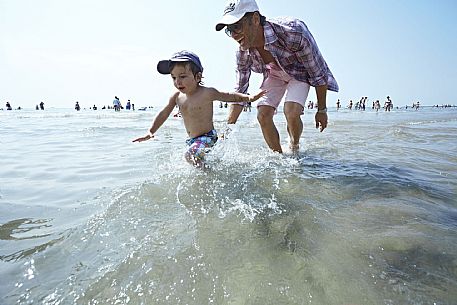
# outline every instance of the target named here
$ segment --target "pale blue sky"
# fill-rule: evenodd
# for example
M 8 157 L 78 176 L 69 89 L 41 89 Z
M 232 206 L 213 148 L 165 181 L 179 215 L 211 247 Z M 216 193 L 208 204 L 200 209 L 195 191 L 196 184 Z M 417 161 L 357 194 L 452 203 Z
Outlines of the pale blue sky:
M 124 102 L 129 98 L 137 105 L 164 105 L 174 89 L 170 77 L 158 74 L 155 69 L 158 60 L 165 59 L 175 52 L 184 49 L 192 50 L 199 55 L 204 67 L 205 84 L 226 91 L 232 91 L 235 84 L 234 66 L 236 43 L 222 32 L 215 32 L 214 27 L 221 15 L 226 2 L 214 0 L 176 1 L 122 0 L 0 0 L 0 108 L 9 100 L 14 106 L 33 107 L 42 100 L 47 107 L 72 107 L 77 99 L 83 107 L 110 105 L 115 94 Z M 425 105 L 448 103 L 457 104 L 457 95 L 454 89 L 457 79 L 457 1 L 395 0 L 374 1 L 366 0 L 343 1 L 331 0 L 310 1 L 302 0 L 277 1 L 258 0 L 260 10 L 266 17 L 291 16 L 303 19 L 316 39 L 322 53 L 340 86 L 340 93 L 328 93 L 328 106 L 333 106 L 339 97 L 345 106 L 349 99 L 357 100 L 362 96 L 383 101 L 387 95 L 391 96 L 395 105 L 401 106 L 418 100 Z M 254 75 L 250 91 L 256 91 L 260 82 L 260 75 Z M 315 100 L 315 94 L 313 89 L 308 99 Z

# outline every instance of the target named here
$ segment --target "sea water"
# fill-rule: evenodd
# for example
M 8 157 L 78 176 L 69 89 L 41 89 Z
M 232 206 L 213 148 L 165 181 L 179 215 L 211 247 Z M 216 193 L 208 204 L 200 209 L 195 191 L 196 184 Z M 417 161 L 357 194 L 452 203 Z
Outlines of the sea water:
M 63 109 L 0 111 L 0 304 L 317 304 L 322 305 L 417 304 L 457 304 L 457 108 L 424 108 L 417 111 L 400 109 L 389 112 L 334 110 L 329 112 L 329 126 L 322 134 L 314 128 L 313 111 L 306 111 L 300 152 L 295 157 L 273 153 L 266 148 L 254 111 L 244 112 L 230 133 L 207 156 L 208 170 L 195 169 L 183 160 L 186 134 L 181 118 L 170 118 L 159 131 L 155 139 L 141 143 L 131 143 L 133 138 L 144 135 L 157 111 L 67 110 Z M 227 109 L 215 108 L 215 126 L 220 134 L 225 132 Z M 283 142 L 287 143 L 285 119 L 281 112 L 274 118 Z

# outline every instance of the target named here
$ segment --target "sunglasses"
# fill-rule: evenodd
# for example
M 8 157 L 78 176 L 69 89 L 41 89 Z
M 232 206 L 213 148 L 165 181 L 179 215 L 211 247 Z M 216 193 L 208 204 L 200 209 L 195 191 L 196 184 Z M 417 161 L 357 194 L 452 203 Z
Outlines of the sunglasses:
M 249 14 L 247 14 L 237 22 L 233 24 L 229 25 L 227 25 L 225 29 L 225 32 L 230 38 L 234 33 L 237 34 L 241 33 L 243 26 L 244 21 L 248 19 L 251 15 Z
M 225 33 L 230 37 L 231 37 L 233 33 L 238 34 L 242 31 L 243 25 L 240 21 L 234 24 L 228 25 L 227 25 L 225 29 Z

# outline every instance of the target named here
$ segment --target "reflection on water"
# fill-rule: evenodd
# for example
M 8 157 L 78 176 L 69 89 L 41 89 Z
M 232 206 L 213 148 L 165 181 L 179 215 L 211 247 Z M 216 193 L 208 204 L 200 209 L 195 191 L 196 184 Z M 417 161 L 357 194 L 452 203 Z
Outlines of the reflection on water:
M 38 238 L 47 236 L 50 234 L 40 235 L 31 235 L 23 234 L 29 232 L 33 230 L 38 230 L 44 228 L 52 226 L 49 224 L 50 220 L 38 219 L 39 220 L 29 219 L 16 219 L 0 225 L 0 240 L 18 240 Z
M 15 261 L 26 258 L 36 253 L 43 251 L 48 247 L 56 243 L 61 238 L 53 240 L 48 238 L 46 238 L 52 235 L 43 233 L 44 229 L 51 227 L 50 222 L 53 220 L 47 219 L 16 219 L 0 225 L 0 240 L 20 242 L 25 241 L 21 243 L 27 247 L 17 251 L 17 247 L 10 249 L 6 247 L 2 249 L 2 253 L 0 256 L 0 260 L 6 262 Z M 18 247 L 18 244 L 14 245 Z

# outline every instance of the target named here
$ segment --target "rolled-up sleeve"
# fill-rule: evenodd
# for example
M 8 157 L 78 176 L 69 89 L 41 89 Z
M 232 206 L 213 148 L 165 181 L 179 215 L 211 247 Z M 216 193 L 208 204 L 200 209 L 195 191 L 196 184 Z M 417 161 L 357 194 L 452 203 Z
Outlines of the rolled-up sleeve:
M 331 85 L 332 89 L 335 89 L 333 85 L 336 84 L 336 81 L 332 82 L 329 78 L 330 71 L 323 57 L 320 52 L 316 42 L 304 23 L 301 23 L 300 25 L 302 29 L 301 50 L 296 53 L 297 59 L 302 65 L 307 74 L 308 80 L 311 86 Z

